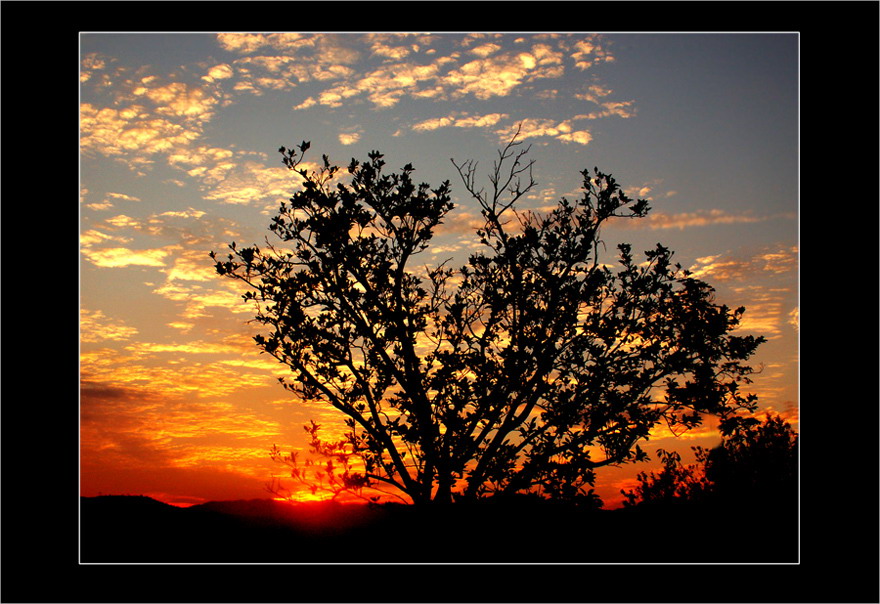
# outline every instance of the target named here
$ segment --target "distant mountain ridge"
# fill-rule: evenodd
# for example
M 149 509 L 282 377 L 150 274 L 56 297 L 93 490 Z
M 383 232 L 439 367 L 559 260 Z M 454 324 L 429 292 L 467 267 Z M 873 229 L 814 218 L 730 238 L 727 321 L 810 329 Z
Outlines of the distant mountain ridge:
M 212 501 L 184 508 L 175 506 L 141 495 L 104 495 L 80 498 L 80 562 L 86 563 L 129 562 L 147 563 L 154 562 L 328 562 L 341 561 L 338 552 L 339 543 L 378 530 L 389 514 L 386 508 L 330 502 L 293 504 L 266 499 Z
M 81 497 L 82 506 L 108 509 L 165 513 L 186 513 L 192 516 L 205 513 L 218 514 L 234 517 L 300 523 L 305 520 L 314 521 L 324 518 L 329 519 L 336 515 L 345 516 L 368 507 L 363 504 L 345 504 L 334 502 L 323 502 L 291 503 L 265 499 L 218 500 L 183 507 L 163 502 L 145 495 L 101 495 L 93 497 Z

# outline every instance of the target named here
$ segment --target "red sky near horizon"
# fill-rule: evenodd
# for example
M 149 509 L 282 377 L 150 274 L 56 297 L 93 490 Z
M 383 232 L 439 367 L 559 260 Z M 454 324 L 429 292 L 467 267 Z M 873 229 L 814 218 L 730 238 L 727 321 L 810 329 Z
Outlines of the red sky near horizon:
M 378 148 L 394 170 L 412 161 L 417 179 L 435 185 L 449 179 L 457 207 L 426 253 L 427 262 L 452 257 L 461 264 L 474 248 L 473 221 L 479 214 L 463 191 L 449 158 L 476 160 L 487 167 L 519 123 L 536 162 L 537 191 L 521 209 L 549 207 L 563 196 L 577 196 L 580 169 L 596 167 L 613 174 L 631 195 L 650 199 L 653 210 L 647 218 L 607 229 L 604 235 L 611 263 L 616 242 L 630 242 L 636 252 L 663 243 L 676 252 L 675 260 L 717 288 L 717 302 L 748 309 L 740 331 L 768 337 L 754 361 L 764 367 L 753 385 L 763 411 L 779 412 L 797 428 L 798 394 L 798 38 L 797 34 L 624 35 L 558 34 L 81 34 L 80 305 L 80 494 L 144 494 L 179 506 L 211 500 L 269 497 L 265 484 L 285 471 L 268 457 L 273 443 L 286 451 L 307 447 L 303 426 L 309 419 L 338 430 L 343 418 L 328 407 L 294 400 L 276 381 L 286 370 L 255 347 L 251 308 L 241 301 L 239 285 L 216 275 L 208 252 L 225 253 L 227 243 L 262 243 L 273 212 L 298 187 L 276 150 L 310 140 L 315 158 L 324 153 L 341 166 Z M 620 504 L 620 488 L 633 488 L 636 474 L 653 466 L 645 464 L 599 470 L 596 490 L 609 508 Z M 659 447 L 682 451 L 688 461 L 691 445 L 713 446 L 720 440 L 710 421 L 703 429 L 678 437 L 659 430 L 643 448 L 651 454 Z

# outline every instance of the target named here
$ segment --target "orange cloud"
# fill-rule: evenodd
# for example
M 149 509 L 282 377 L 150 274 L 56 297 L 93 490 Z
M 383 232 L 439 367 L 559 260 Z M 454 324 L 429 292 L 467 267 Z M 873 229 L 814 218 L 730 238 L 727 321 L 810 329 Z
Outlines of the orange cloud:
M 253 34 L 245 33 L 218 33 L 216 39 L 223 49 L 231 52 L 252 53 L 267 47 L 277 50 L 294 49 L 314 45 L 314 39 L 311 35 L 294 33 Z
M 129 340 L 138 334 L 138 330 L 125 324 L 124 322 L 110 319 L 100 310 L 94 311 L 82 308 L 80 312 L 80 342 L 93 343 L 110 340 L 119 341 Z
M 156 113 L 174 117 L 197 118 L 201 120 L 206 120 L 210 118 L 217 103 L 217 99 L 201 88 L 188 85 L 182 82 L 172 82 L 165 85 L 152 88 L 145 86 L 140 86 L 134 89 L 133 94 L 137 96 L 144 96 L 157 105 Z
M 106 195 L 110 198 L 117 200 L 127 201 L 140 202 L 141 200 L 140 198 L 120 193 L 110 192 Z
M 223 80 L 228 79 L 234 76 L 234 70 L 229 64 L 219 64 L 210 68 L 205 76 L 202 76 L 202 79 L 208 82 L 213 82 L 219 80 Z
M 331 107 L 341 107 L 346 100 L 364 95 L 378 108 L 387 108 L 396 105 L 402 97 L 408 94 L 416 94 L 424 83 L 433 81 L 439 70 L 438 64 L 419 65 L 409 64 L 398 64 L 394 65 L 383 65 L 352 81 L 346 81 L 320 92 L 315 102 Z
M 361 134 L 358 132 L 348 132 L 344 133 L 339 133 L 338 138 L 339 142 L 343 145 L 351 145 L 356 143 L 360 140 Z
M 244 289 L 228 280 L 218 283 L 216 279 L 206 285 L 202 285 L 189 281 L 181 282 L 180 280 L 168 281 L 164 284 L 155 288 L 152 292 L 174 302 L 179 302 L 183 304 L 183 309 L 180 313 L 180 318 L 190 321 L 195 319 L 211 317 L 212 313 L 208 309 L 219 309 L 238 314 L 253 314 L 253 308 L 243 303 L 241 299 Z
M 217 281 L 218 277 L 214 268 L 208 260 L 205 252 L 200 250 L 190 250 L 175 258 L 171 266 L 165 270 L 167 283 L 175 281 L 188 281 L 211 282 Z
M 184 147 L 177 149 L 168 156 L 168 161 L 171 165 L 175 165 L 181 164 L 185 166 L 201 166 L 207 163 L 217 163 L 233 158 L 233 153 L 231 150 L 200 145 L 196 147 Z
M 157 249 L 135 250 L 116 247 L 118 248 L 90 249 L 84 249 L 83 254 L 87 260 L 96 266 L 104 268 L 117 268 L 131 266 L 144 266 L 161 267 L 165 266 L 165 259 L 171 252 L 167 249 Z
M 276 368 L 275 373 L 267 366 L 241 368 L 219 364 L 215 361 L 197 360 L 198 355 L 218 355 L 218 349 L 199 350 L 196 345 L 165 346 L 148 344 L 142 345 L 129 345 L 123 352 L 107 348 L 82 351 L 80 361 L 82 381 L 126 390 L 148 398 L 193 396 L 199 398 L 206 398 L 227 396 L 240 390 L 277 385 L 277 377 L 285 372 Z M 256 356 L 256 352 L 244 353 Z
M 515 88 L 525 82 L 544 77 L 557 77 L 561 74 L 556 70 L 546 70 L 547 63 L 556 64 L 554 60 L 541 60 L 531 53 L 524 52 L 516 54 L 511 53 L 472 60 L 451 71 L 441 78 L 441 82 L 454 98 L 469 95 L 481 100 L 486 100 L 494 96 L 506 96 Z
M 752 298 L 746 305 L 746 311 L 736 331 L 762 335 L 771 340 L 781 337 L 784 327 L 787 323 L 783 305 L 783 296 L 774 291 L 760 291 L 753 294 Z
M 597 84 L 592 84 L 585 93 L 575 94 L 575 98 L 589 101 L 599 106 L 598 110 L 578 117 L 582 119 L 596 119 L 613 116 L 624 118 L 629 118 L 634 116 L 636 112 L 634 105 L 634 101 L 616 101 L 606 100 L 612 93 L 612 91 Z
M 694 277 L 703 279 L 709 277 L 718 281 L 741 280 L 745 277 L 761 273 L 778 275 L 795 270 L 797 266 L 798 247 L 794 246 L 769 252 L 763 252 L 748 258 L 744 258 L 721 254 L 697 258 L 696 263 L 689 269 Z
M 107 59 L 96 53 L 89 53 L 84 55 L 81 62 L 80 77 L 80 81 L 84 83 L 90 80 L 95 74 L 97 72 L 104 70 L 107 66 Z
M 154 117 L 142 106 L 135 105 L 121 110 L 107 107 L 99 108 L 89 103 L 82 103 L 80 113 L 80 148 L 85 153 L 100 153 L 106 156 L 115 157 L 137 154 L 137 159 L 130 160 L 134 167 L 147 165 L 152 162 L 151 156 L 155 154 L 166 154 L 177 148 L 187 146 L 202 134 L 198 128 L 184 126 L 162 117 Z
M 518 87 L 544 79 L 560 78 L 564 73 L 566 62 L 573 60 L 577 69 L 586 69 L 588 57 L 601 56 L 610 61 L 610 54 L 601 50 L 597 37 L 584 45 L 559 36 L 537 36 L 514 39 L 518 49 L 505 49 L 500 43 L 502 36 L 467 36 L 453 39 L 454 46 L 466 49 L 466 55 L 455 48 L 442 54 L 430 45 L 439 40 L 450 41 L 445 35 L 432 37 L 379 34 L 362 38 L 351 36 L 345 38 L 346 45 L 338 44 L 338 39 L 325 36 L 315 37 L 316 45 L 328 44 L 329 39 L 337 41 L 335 49 L 346 48 L 345 61 L 337 60 L 335 66 L 352 65 L 362 56 L 355 48 L 365 43 L 370 56 L 383 58 L 383 63 L 358 76 L 352 71 L 338 70 L 333 74 L 340 82 L 302 101 L 296 108 L 302 109 L 321 104 L 332 107 L 339 107 L 349 100 L 365 97 L 378 108 L 394 107 L 404 96 L 419 98 L 454 99 L 469 95 L 481 100 L 508 95 Z M 316 53 L 310 56 L 298 55 L 299 81 L 318 79 L 308 74 L 309 69 L 320 62 L 327 66 L 331 60 Z M 605 101 L 603 106 L 608 115 L 631 113 L 630 104 Z M 267 40 L 248 39 L 247 47 L 254 50 L 269 44 Z M 572 141 L 583 142 L 584 134 L 571 134 Z M 253 65 L 258 57 L 248 57 Z M 246 86 L 253 91 L 255 87 L 252 82 Z
M 509 118 L 508 114 L 500 113 L 494 113 L 483 115 L 468 115 L 466 112 L 461 114 L 453 114 L 447 117 L 432 118 L 416 123 L 411 128 L 416 131 L 430 131 L 445 127 L 449 127 L 470 128 L 474 127 L 483 128 L 495 125 L 502 119 Z
M 788 315 L 789 317 L 789 324 L 793 326 L 797 330 L 799 330 L 799 307 L 795 307 L 792 311 L 790 311 Z
M 668 229 L 672 228 L 683 229 L 696 226 L 706 226 L 720 224 L 731 224 L 754 223 L 769 220 L 777 216 L 767 216 L 761 217 L 748 214 L 730 214 L 722 210 L 712 209 L 689 213 L 673 214 L 654 214 L 648 216 L 648 226 L 652 229 Z
M 82 232 L 80 236 L 80 244 L 84 247 L 88 247 L 102 242 L 115 241 L 121 243 L 126 243 L 130 241 L 130 238 L 109 235 L 101 231 L 94 229 L 89 229 L 89 230 Z
M 259 203 L 267 203 L 275 210 L 279 199 L 288 198 L 298 183 L 298 179 L 292 177 L 290 172 L 282 166 L 276 167 L 267 167 L 256 162 L 246 161 L 236 164 L 220 165 L 213 168 L 201 167 L 190 171 L 190 175 L 200 177 L 208 191 L 204 194 L 205 199 L 229 204 L 240 205 Z M 303 164 L 304 168 L 309 164 Z
M 137 399 L 122 389 L 92 388 L 84 389 L 81 399 L 81 456 L 84 473 L 88 482 L 94 482 L 104 467 L 127 472 L 147 467 L 159 477 L 174 469 L 198 468 L 200 473 L 221 471 L 248 477 L 261 484 L 270 479 L 271 473 L 268 451 L 272 443 L 283 438 L 284 431 L 277 421 L 265 415 L 246 411 L 225 401 L 191 401 L 153 398 L 150 403 L 136 403 Z M 148 488 L 146 483 L 139 483 L 137 489 Z
M 575 41 L 569 45 L 570 55 L 575 62 L 576 67 L 581 70 L 585 70 L 591 68 L 595 63 L 610 62 L 615 61 L 614 57 L 607 48 L 603 46 L 601 36 L 597 35 L 591 35 L 584 39 L 580 39 Z
M 520 128 L 520 139 L 543 137 L 548 137 L 567 142 L 571 142 L 586 145 L 591 142 L 592 136 L 588 130 L 574 130 L 571 120 L 564 120 L 560 122 L 548 119 L 529 119 L 523 121 L 518 125 L 513 125 L 496 131 L 501 141 L 510 141 L 519 126 Z

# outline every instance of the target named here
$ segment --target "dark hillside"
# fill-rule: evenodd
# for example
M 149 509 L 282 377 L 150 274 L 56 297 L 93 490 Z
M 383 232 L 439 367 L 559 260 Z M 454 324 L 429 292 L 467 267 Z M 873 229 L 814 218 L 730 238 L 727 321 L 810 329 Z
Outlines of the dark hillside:
M 213 502 L 183 510 L 143 497 L 82 498 L 81 531 L 81 559 L 82 563 L 127 562 L 215 563 L 316 562 L 321 563 L 406 562 L 473 563 L 663 562 L 668 563 L 739 562 L 797 562 L 797 521 L 782 522 L 783 515 L 775 515 L 771 523 L 763 514 L 734 516 L 705 509 L 685 507 L 659 509 L 585 510 L 545 503 L 451 505 L 425 509 L 396 505 L 379 506 L 324 504 L 292 506 L 268 500 Z

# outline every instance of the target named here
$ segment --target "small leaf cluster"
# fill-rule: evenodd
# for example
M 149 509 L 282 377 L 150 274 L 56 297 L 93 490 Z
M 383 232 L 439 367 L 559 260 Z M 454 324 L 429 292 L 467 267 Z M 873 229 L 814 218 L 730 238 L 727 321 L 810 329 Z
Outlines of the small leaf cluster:
M 370 487 L 372 481 L 363 473 L 355 470 L 352 460 L 359 461 L 359 456 L 354 453 L 350 442 L 346 438 L 336 441 L 324 441 L 319 434 L 321 426 L 313 421 L 303 427 L 309 435 L 309 449 L 312 457 L 307 458 L 301 463 L 297 452 L 292 452 L 286 455 L 274 444 L 270 451 L 270 458 L 289 467 L 290 477 L 299 483 L 306 486 L 313 495 L 320 493 L 327 495 L 331 501 L 344 494 L 350 494 L 370 502 L 378 501 L 378 497 L 364 495 L 363 490 Z M 286 487 L 277 479 L 266 485 L 271 493 L 291 500 L 295 499 L 295 493 Z M 324 460 L 316 463 L 315 458 Z

